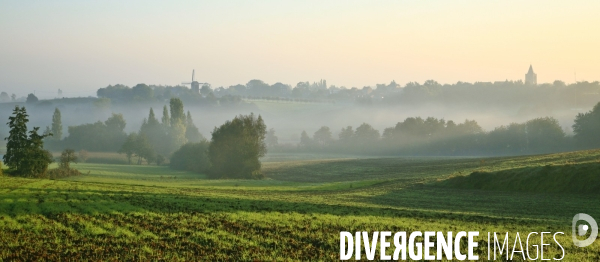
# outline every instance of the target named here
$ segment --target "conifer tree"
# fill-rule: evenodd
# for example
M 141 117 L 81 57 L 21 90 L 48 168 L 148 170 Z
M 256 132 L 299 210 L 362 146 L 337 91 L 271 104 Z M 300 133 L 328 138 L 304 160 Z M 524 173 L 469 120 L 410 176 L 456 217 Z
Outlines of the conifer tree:
M 61 140 L 62 138 L 62 131 L 63 127 L 62 126 L 61 113 L 59 109 L 57 108 L 56 107 L 52 118 L 52 126 L 51 131 L 53 135 L 53 138 L 57 140 Z

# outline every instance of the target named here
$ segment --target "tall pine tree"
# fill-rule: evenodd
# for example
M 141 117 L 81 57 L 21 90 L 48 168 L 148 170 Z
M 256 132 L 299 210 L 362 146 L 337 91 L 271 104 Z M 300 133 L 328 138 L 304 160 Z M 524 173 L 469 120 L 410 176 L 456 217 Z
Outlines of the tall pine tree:
M 17 105 L 13 111 L 13 116 L 10 115 L 8 124 L 10 129 L 9 135 L 10 136 L 4 139 L 7 140 L 6 147 L 6 153 L 3 157 L 3 160 L 6 165 L 12 169 L 19 170 L 27 154 L 28 139 L 27 138 L 27 130 L 28 116 L 24 107 L 20 108 Z
M 52 126 L 51 131 L 53 135 L 53 138 L 57 140 L 61 140 L 62 138 L 62 133 L 63 129 L 62 125 L 61 114 L 60 110 L 57 108 L 56 107 L 52 118 Z

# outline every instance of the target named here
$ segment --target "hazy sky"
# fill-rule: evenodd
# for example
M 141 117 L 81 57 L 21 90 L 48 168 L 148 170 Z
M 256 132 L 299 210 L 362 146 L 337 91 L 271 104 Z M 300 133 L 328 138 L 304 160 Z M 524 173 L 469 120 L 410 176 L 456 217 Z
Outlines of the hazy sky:
M 214 87 L 245 83 L 252 79 L 260 79 L 268 83 L 282 82 L 293 85 L 300 81 L 316 81 L 322 78 L 337 86 L 358 87 L 395 80 L 399 83 L 432 79 L 445 83 L 523 79 L 531 62 L 538 76 L 538 82 L 550 82 L 556 79 L 573 82 L 576 70 L 577 80 L 600 81 L 600 1 L 484 1 L 187 1 L 0 1 L 0 90 L 23 96 L 34 90 L 42 97 L 55 95 L 58 88 L 62 88 L 66 96 L 92 95 L 97 88 L 119 83 L 133 86 L 137 83 L 174 85 L 189 80 L 193 68 L 199 80 L 210 82 Z

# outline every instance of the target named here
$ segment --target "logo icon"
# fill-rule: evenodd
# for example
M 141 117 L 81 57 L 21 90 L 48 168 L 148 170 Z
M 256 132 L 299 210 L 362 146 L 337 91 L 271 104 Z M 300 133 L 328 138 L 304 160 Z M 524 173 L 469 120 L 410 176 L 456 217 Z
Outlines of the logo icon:
M 590 245 L 594 242 L 598 235 L 598 226 L 596 222 L 592 217 L 588 215 L 583 213 L 579 213 L 573 217 L 572 228 L 572 237 L 574 244 L 579 247 L 585 247 Z M 579 240 L 577 236 L 585 236 L 591 228 L 590 236 L 584 240 Z M 586 222 L 590 225 L 582 224 L 577 225 L 577 222 L 581 220 Z

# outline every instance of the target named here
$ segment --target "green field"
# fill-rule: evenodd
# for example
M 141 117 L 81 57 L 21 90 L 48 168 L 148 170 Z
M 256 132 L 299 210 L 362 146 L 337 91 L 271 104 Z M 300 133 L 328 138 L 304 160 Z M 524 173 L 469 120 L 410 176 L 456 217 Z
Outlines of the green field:
M 85 175 L 56 180 L 48 180 L 0 177 L 0 260 L 67 260 L 71 259 L 108 260 L 202 260 L 207 261 L 230 260 L 339 260 L 339 231 L 464 231 L 528 233 L 534 231 L 565 232 L 557 238 L 566 250 L 565 261 L 600 261 L 600 240 L 585 248 L 576 248 L 571 241 L 571 220 L 576 213 L 585 213 L 600 219 L 599 193 L 593 190 L 578 192 L 576 184 L 566 185 L 558 179 L 561 173 L 572 176 L 600 168 L 600 151 L 584 151 L 562 154 L 496 158 L 351 158 L 341 156 L 303 155 L 269 155 L 263 162 L 264 180 L 209 180 L 203 175 L 170 170 L 166 167 L 104 164 L 73 164 Z M 481 235 L 477 252 L 483 261 L 486 257 L 487 237 Z M 555 244 L 546 249 L 545 258 L 560 257 L 561 251 Z M 533 190 L 525 190 L 521 187 L 512 188 L 518 179 L 520 185 L 537 181 L 542 185 Z M 468 175 L 475 171 L 492 177 L 482 184 L 481 178 Z M 581 183 L 598 181 L 596 177 L 586 178 Z M 532 173 L 537 179 L 519 179 Z

